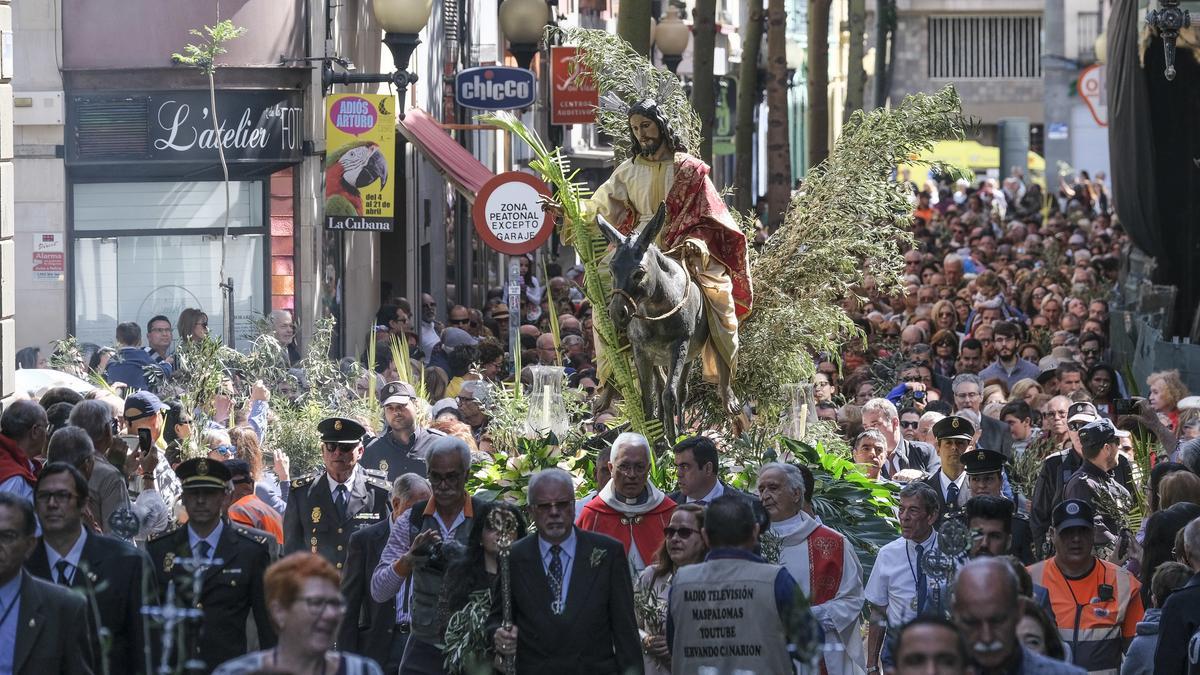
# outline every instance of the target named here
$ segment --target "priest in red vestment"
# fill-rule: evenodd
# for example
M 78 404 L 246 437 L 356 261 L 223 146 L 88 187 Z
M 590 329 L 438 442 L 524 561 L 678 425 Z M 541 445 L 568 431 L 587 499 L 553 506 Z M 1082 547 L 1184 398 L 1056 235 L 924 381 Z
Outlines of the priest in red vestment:
M 631 565 L 638 573 L 653 561 L 653 557 L 664 540 L 664 529 L 668 524 L 676 504 L 648 480 L 650 465 L 650 448 L 646 438 L 639 434 L 628 432 L 620 435 L 613 444 L 609 463 L 612 479 L 583 509 L 576 522 L 577 527 L 609 536 L 622 542 Z

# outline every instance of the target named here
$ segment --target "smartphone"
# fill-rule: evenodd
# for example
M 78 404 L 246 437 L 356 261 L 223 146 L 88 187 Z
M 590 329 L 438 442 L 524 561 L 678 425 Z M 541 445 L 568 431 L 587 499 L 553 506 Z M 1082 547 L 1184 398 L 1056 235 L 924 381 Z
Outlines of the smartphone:
M 1126 398 L 1122 399 L 1116 399 L 1114 403 L 1115 411 L 1117 415 L 1133 415 L 1137 414 L 1136 407 L 1136 400 L 1131 398 Z
M 120 437 L 124 442 L 127 448 L 127 453 L 132 453 L 138 451 L 140 444 L 140 439 L 139 435 L 126 434 Z
M 138 429 L 138 442 L 137 447 L 143 454 L 151 450 L 153 445 L 150 429 Z

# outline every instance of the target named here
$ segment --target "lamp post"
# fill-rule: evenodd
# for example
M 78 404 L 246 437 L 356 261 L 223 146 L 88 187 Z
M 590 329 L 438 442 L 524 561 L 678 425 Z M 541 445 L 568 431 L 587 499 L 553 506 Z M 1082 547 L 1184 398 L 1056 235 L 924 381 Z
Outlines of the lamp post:
M 408 85 L 417 81 L 417 75 L 407 70 L 412 53 L 420 43 L 419 33 L 428 22 L 432 12 L 433 0 L 373 0 L 372 5 L 376 20 L 385 33 L 382 41 L 392 53 L 395 71 L 391 73 L 369 73 L 335 72 L 328 61 L 324 63 L 322 74 L 323 85 L 326 92 L 334 84 L 347 85 L 369 83 L 390 83 L 397 88 L 398 97 L 401 103 Z M 403 103 L 398 107 L 403 118 Z
M 662 60 L 672 74 L 676 74 L 677 69 L 682 60 L 682 54 L 686 50 L 690 37 L 690 28 L 680 19 L 678 7 L 669 4 L 663 17 L 660 21 L 655 31 L 655 43 L 662 55 Z
M 546 25 L 550 22 L 551 14 L 549 5 L 543 0 L 504 0 L 499 7 L 499 19 L 501 30 L 510 43 L 510 50 L 516 58 L 519 68 L 529 69 L 542 37 Z

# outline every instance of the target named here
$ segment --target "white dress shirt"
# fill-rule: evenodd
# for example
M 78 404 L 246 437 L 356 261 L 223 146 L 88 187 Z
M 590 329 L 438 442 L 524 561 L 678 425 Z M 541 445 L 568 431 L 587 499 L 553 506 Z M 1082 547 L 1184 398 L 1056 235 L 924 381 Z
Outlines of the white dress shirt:
M 693 499 L 686 495 L 682 495 L 684 500 L 683 503 L 699 503 L 710 504 L 725 493 L 725 488 L 719 480 L 718 480 L 710 491 L 703 497 L 697 500 Z
M 43 543 L 46 550 L 48 563 L 52 582 L 59 582 L 57 568 L 59 560 L 66 560 L 69 566 L 65 571 L 66 581 L 69 584 L 73 583 L 79 566 L 81 556 L 87 537 L 86 528 L 80 526 L 80 535 L 66 555 L 59 555 L 57 551 L 47 543 Z
M 952 481 L 943 471 L 939 470 L 938 473 L 942 497 L 949 506 L 948 491 L 949 487 L 952 483 L 958 486 L 959 490 L 959 494 L 955 506 L 963 506 L 970 497 L 969 488 L 966 481 L 967 475 L 964 470 L 957 479 Z
M 925 556 L 937 547 L 936 530 L 921 542 L 913 542 L 902 537 L 888 543 L 880 549 L 865 588 L 866 600 L 877 607 L 886 607 L 889 628 L 897 628 L 918 614 L 911 604 L 916 600 L 916 580 L 919 575 L 916 545 L 921 543 Z

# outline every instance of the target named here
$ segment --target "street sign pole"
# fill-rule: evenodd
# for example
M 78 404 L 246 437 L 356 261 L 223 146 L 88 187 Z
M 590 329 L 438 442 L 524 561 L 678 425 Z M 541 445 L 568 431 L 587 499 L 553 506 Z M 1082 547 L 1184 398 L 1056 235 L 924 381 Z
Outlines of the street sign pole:
M 520 270 L 519 256 L 508 256 L 508 273 L 507 300 L 509 312 L 508 328 L 510 349 L 510 354 L 518 355 L 520 347 L 518 335 L 518 329 L 521 323 L 520 282 L 519 284 Z

